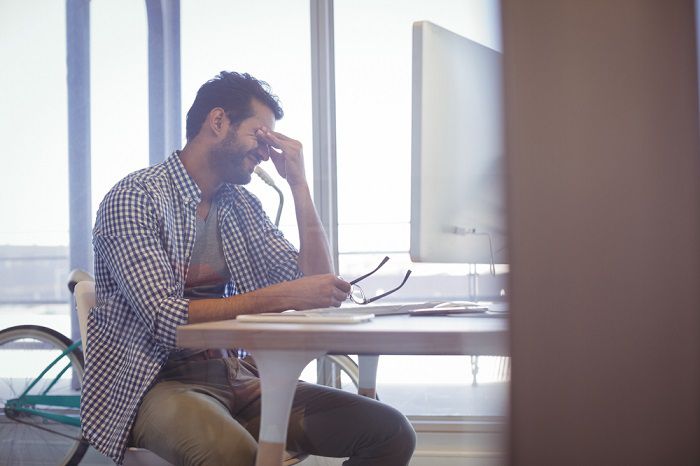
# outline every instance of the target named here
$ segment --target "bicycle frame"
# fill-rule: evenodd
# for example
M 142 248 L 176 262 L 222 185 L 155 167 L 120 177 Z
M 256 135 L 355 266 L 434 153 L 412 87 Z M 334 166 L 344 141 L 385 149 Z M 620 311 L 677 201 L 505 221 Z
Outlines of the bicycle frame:
M 52 420 L 57 422 L 74 426 L 80 427 L 80 418 L 76 417 L 58 414 L 35 408 L 38 405 L 80 409 L 80 395 L 47 395 L 46 393 L 58 382 L 61 377 L 72 365 L 70 361 L 57 375 L 51 382 L 47 388 L 40 395 L 28 395 L 29 391 L 41 380 L 46 373 L 59 363 L 61 359 L 81 346 L 81 340 L 77 340 L 51 362 L 30 384 L 19 397 L 12 399 L 6 401 L 5 409 L 11 412 L 26 413 Z

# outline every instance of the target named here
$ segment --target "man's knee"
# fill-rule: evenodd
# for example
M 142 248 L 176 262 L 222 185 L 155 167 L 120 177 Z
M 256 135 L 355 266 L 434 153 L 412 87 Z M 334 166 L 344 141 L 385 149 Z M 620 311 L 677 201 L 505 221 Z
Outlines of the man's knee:
M 406 453 L 406 459 L 408 460 L 412 455 L 416 445 L 416 434 L 409 420 L 401 413 L 397 410 L 394 409 L 394 417 L 396 425 L 395 432 L 393 438 L 394 447 L 395 447 L 397 451 L 401 451 Z
M 381 410 L 380 418 L 383 420 L 376 425 L 380 432 L 376 432 L 376 438 L 378 441 L 378 446 L 381 445 L 381 454 L 386 460 L 386 464 L 397 465 L 407 464 L 412 456 L 416 445 L 416 434 L 409 420 L 400 412 L 396 409 L 385 404 Z

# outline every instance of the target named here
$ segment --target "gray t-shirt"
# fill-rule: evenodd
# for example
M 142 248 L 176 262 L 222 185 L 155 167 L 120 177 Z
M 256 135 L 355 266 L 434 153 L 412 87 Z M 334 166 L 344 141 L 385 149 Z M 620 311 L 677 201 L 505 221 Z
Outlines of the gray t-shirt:
M 213 201 L 207 217 L 203 219 L 197 218 L 195 241 L 185 284 L 184 297 L 192 300 L 210 298 L 219 298 L 223 297 L 226 285 L 230 278 L 230 272 L 225 261 L 218 222 L 218 204 Z M 171 353 L 170 360 L 182 360 L 204 351 L 205 350 L 184 349 Z
M 230 272 L 225 261 L 218 222 L 218 204 L 213 200 L 208 216 L 204 219 L 197 218 L 195 241 L 189 267 L 185 285 L 184 297 L 190 299 L 219 298 L 224 295 L 225 287 L 230 278 Z

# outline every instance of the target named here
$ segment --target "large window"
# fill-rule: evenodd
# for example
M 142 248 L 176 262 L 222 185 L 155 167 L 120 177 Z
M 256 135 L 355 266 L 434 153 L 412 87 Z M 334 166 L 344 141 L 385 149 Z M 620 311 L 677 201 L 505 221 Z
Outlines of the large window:
M 339 242 L 341 272 L 350 276 L 372 268 L 385 253 L 391 255 L 393 260 L 382 269 L 389 275 L 400 275 L 403 268 L 412 267 L 415 276 L 408 282 L 402 298 L 463 298 L 467 265 L 451 265 L 411 264 L 407 254 L 409 248 L 410 202 L 412 22 L 427 20 L 500 51 L 500 20 L 497 0 L 465 1 L 456 0 L 404 1 L 398 9 L 395 2 L 366 0 L 335 0 L 335 42 L 338 182 Z M 444 275 L 439 285 L 428 278 L 439 274 Z
M 0 328 L 23 323 L 38 323 L 53 327 L 66 334 L 70 334 L 65 278 L 55 271 L 68 268 L 68 205 L 66 39 L 65 3 L 52 0 L 37 0 L 32 2 L 8 1 L 0 2 L 0 61 L 2 65 L 0 76 L 0 139 L 4 143 L 0 157 L 3 168 L 0 172 L 0 210 L 4 219 L 0 224 Z
M 222 70 L 246 72 L 268 83 L 279 97 L 286 116 L 276 124 L 276 130 L 302 142 L 304 148 L 306 173 L 311 187 L 313 183 L 312 173 L 311 81 L 309 0 L 270 0 L 263 2 L 251 2 L 240 0 L 181 0 L 182 94 L 183 134 L 184 136 L 185 115 L 192 103 L 199 87 Z M 287 183 L 278 176 L 271 162 L 261 165 L 270 174 L 284 194 L 286 205 L 282 213 L 281 225 L 289 239 L 294 242 L 298 241 L 295 218 Z M 278 203 L 278 195 L 255 176 L 249 187 L 262 201 L 270 217 L 274 219 Z
M 68 154 L 66 35 L 66 3 L 52 0 L 41 0 L 33 2 L 2 2 L 0 9 L 0 58 L 4 64 L 0 79 L 3 112 L 0 112 L 0 136 L 6 145 L 2 155 L 4 169 L 0 175 L 1 187 L 0 207 L 6 219 L 0 231 L 0 328 L 21 324 L 35 323 L 51 327 L 66 335 L 71 335 L 67 285 L 69 233 Z M 146 14 L 144 0 L 92 0 L 90 4 L 91 94 L 92 209 L 91 220 L 102 197 L 115 182 L 129 172 L 148 165 L 148 119 Z
M 92 221 L 101 200 L 111 187 L 128 173 L 149 165 L 148 76 L 148 46 L 146 8 L 144 0 L 90 0 L 90 43 L 91 115 Z
M 412 22 L 426 20 L 500 51 L 500 12 L 497 0 L 463 1 L 455 0 L 403 1 L 398 8 L 396 2 L 371 0 L 335 0 L 334 5 L 339 237 L 340 269 L 343 276 L 352 278 L 372 269 L 387 254 L 392 260 L 365 286 L 370 294 L 378 294 L 394 285 L 409 267 L 414 272 L 404 289 L 387 299 L 415 301 L 465 300 L 469 293 L 468 265 L 411 263 L 408 253 L 410 236 L 411 84 Z M 507 377 L 502 358 L 477 358 L 461 357 L 439 358 L 381 357 L 377 388 L 384 399 L 410 414 L 434 414 L 469 415 L 504 414 L 507 385 L 495 383 Z M 504 276 L 488 277 L 488 264 L 477 268 L 481 276 L 481 297 L 498 295 Z

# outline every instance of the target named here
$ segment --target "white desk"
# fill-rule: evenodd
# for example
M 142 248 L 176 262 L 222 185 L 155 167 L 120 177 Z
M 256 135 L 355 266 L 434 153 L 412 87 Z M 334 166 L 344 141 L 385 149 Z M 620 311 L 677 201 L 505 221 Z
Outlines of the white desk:
M 256 466 L 276 466 L 281 463 L 291 405 L 296 383 L 303 369 L 310 361 L 325 354 L 398 355 L 508 355 L 507 319 L 502 317 L 423 317 L 394 316 L 376 318 L 370 322 L 358 324 L 244 323 L 231 320 L 179 326 L 177 336 L 177 346 L 188 348 L 246 348 L 253 356 L 260 372 L 262 395 L 262 413 L 258 454 Z M 363 364 L 361 360 L 360 370 L 362 379 Z

